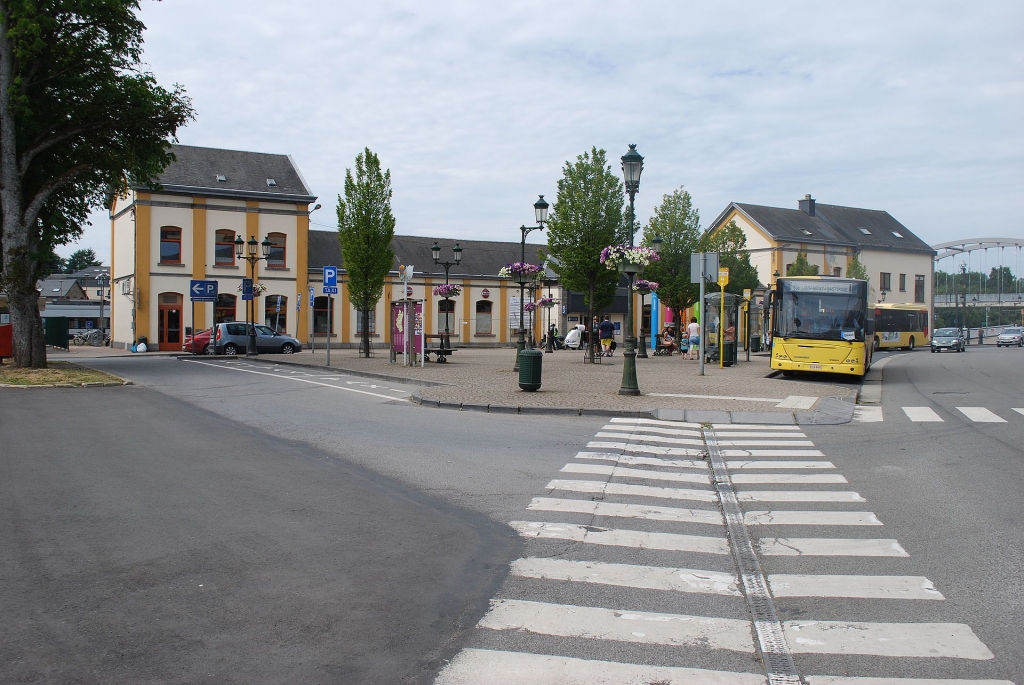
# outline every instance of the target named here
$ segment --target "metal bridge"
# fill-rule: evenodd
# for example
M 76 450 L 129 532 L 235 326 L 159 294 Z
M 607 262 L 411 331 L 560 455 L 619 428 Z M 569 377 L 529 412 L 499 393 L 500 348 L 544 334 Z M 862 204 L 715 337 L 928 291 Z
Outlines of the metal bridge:
M 938 253 L 934 259 L 934 269 L 937 281 L 935 286 L 941 286 L 943 277 L 948 280 L 945 289 L 954 291 L 934 295 L 934 307 L 978 306 L 997 307 L 1024 307 L 1024 292 L 1022 286 L 1024 263 L 1024 239 L 1001 237 L 987 237 L 952 241 L 931 246 Z M 993 269 L 998 273 L 998 279 L 994 286 L 987 283 Z M 1011 273 L 1011 277 L 1004 279 L 1006 267 Z

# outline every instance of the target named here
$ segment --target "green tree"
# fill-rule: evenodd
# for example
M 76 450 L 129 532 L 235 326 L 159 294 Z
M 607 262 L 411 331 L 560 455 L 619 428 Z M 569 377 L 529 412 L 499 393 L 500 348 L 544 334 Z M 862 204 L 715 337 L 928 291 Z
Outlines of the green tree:
M 66 273 L 75 273 L 87 267 L 94 266 L 100 266 L 101 262 L 97 259 L 94 251 L 90 248 L 86 248 L 75 251 L 68 259 L 66 266 Z
M 813 276 L 819 274 L 819 266 L 809 264 L 806 252 L 798 252 L 796 259 L 786 270 L 786 276 Z
M 370 353 L 370 313 L 382 296 L 385 279 L 393 264 L 395 257 L 391 244 L 395 229 L 395 219 L 391 211 L 392 188 L 390 170 L 381 171 L 380 160 L 366 147 L 355 159 L 355 177 L 347 168 L 344 185 L 345 199 L 338 195 L 337 214 L 343 265 L 347 275 L 350 301 L 361 314 L 363 323 L 360 346 L 361 354 L 368 357 Z
M 733 220 L 714 233 L 704 237 L 701 247 L 703 252 L 719 252 L 719 268 L 729 268 L 729 282 L 725 288 L 726 292 L 741 295 L 745 289 L 756 289 L 760 284 L 756 268 L 751 264 L 749 252 L 746 248 L 746 237 L 742 230 Z
M 548 222 L 548 251 L 553 258 L 552 265 L 564 287 L 584 294 L 590 320 L 593 321 L 596 311 L 612 303 L 620 276 L 617 271 L 607 269 L 600 261 L 601 250 L 610 245 L 623 242 L 627 239 L 623 219 L 624 192 L 622 183 L 607 163 L 605 150 L 593 147 L 591 151 L 578 156 L 575 163 L 566 161 L 562 177 L 557 183 L 558 191 Z M 591 335 L 590 354 L 592 359 L 595 343 Z
M 692 252 L 699 251 L 700 231 L 699 211 L 693 207 L 691 195 L 681 187 L 671 193 L 664 195 L 661 205 L 655 209 L 644 230 L 643 244 L 650 247 L 655 236 L 662 240 L 660 252 L 662 258 L 646 268 L 644 278 L 659 282 L 658 300 L 673 312 L 673 319 L 682 328 L 683 311 L 694 304 L 699 296 L 699 284 L 691 282 L 690 264 Z
M 138 0 L 0 0 L 0 240 L 3 249 L 2 286 L 8 295 L 13 333 L 15 367 L 46 367 L 46 352 L 34 283 L 53 247 L 78 236 L 87 209 L 127 190 L 130 183 L 150 183 L 173 158 L 166 139 L 193 116 L 190 102 L 178 85 L 169 91 L 159 86 L 140 61 L 144 26 L 137 16 Z
M 856 279 L 869 280 L 868 274 L 864 265 L 860 262 L 858 253 L 855 253 L 847 269 L 847 277 Z

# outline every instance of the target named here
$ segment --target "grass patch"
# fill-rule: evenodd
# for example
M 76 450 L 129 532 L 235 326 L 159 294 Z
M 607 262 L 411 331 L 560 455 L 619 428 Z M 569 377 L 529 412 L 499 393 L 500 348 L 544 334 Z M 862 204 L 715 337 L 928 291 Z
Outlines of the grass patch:
M 60 361 L 50 361 L 47 369 L 15 368 L 8 363 L 0 366 L 0 384 L 24 386 L 64 384 L 80 385 L 84 383 L 122 383 L 122 379 L 100 371 L 86 368 L 70 362 Z

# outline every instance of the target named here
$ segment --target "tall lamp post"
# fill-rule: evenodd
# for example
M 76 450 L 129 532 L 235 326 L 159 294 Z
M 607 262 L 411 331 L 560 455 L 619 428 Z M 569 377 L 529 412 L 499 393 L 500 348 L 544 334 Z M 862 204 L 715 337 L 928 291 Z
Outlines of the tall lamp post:
M 632 284 L 637 271 L 628 269 L 629 282 L 627 302 L 627 313 L 625 330 L 622 378 L 618 395 L 640 395 L 636 371 L 636 341 L 633 330 L 633 321 L 634 313 Z M 626 191 L 630 197 L 629 214 L 629 245 L 633 246 L 635 215 L 635 196 L 639 188 L 640 178 L 643 168 L 643 158 L 636 150 L 636 144 L 629 144 L 629 149 L 621 159 Z M 629 268 L 636 265 L 622 264 Z
M 549 204 L 544 200 L 544 196 L 540 195 L 538 201 L 534 202 L 535 217 L 538 226 L 521 226 L 521 262 L 525 263 L 525 241 L 528 234 L 535 230 L 543 230 L 548 217 Z M 526 347 L 524 320 L 524 292 L 529 276 L 520 274 L 519 279 L 520 288 L 519 321 L 516 356 L 513 370 L 519 372 L 519 355 Z
M 966 286 L 965 284 L 963 296 L 962 294 L 964 311 L 960 317 L 960 329 L 963 331 L 966 318 Z M 965 263 L 961 263 L 960 268 L 960 272 L 962 276 L 966 277 L 967 267 Z M 960 296 L 958 295 L 956 299 L 956 304 L 958 308 L 960 305 Z M 961 279 L 962 283 L 963 279 Z
M 244 241 L 241 235 L 237 235 L 234 242 L 236 258 L 248 262 L 250 270 L 250 278 L 255 287 L 255 266 L 259 261 L 268 259 L 272 244 L 268 236 L 260 243 L 252 235 L 248 241 Z M 246 356 L 257 356 L 257 350 L 255 324 L 255 289 L 252 298 L 249 302 L 247 327 L 249 335 Z M 257 248 L 262 248 L 262 256 L 257 255 Z
M 452 249 L 454 261 L 440 261 L 441 248 L 436 241 L 431 248 L 432 257 L 434 264 L 443 267 L 445 271 L 445 285 L 449 285 L 449 272 L 451 267 L 460 263 L 463 250 L 457 242 Z M 449 307 L 447 303 L 450 301 L 449 296 L 445 295 L 444 299 L 446 303 L 445 308 L 445 327 L 444 336 L 442 340 L 442 347 L 446 349 L 451 349 L 450 341 L 449 318 Z
M 106 289 L 109 284 L 109 277 L 105 274 L 100 274 L 97 280 L 97 284 L 100 290 L 99 295 L 100 302 L 99 321 L 98 321 L 100 332 L 101 345 L 105 345 L 106 341 L 106 327 L 104 323 L 104 307 L 106 295 Z
M 547 326 L 545 338 L 546 342 L 545 347 L 545 353 L 553 353 L 554 349 L 553 332 L 553 328 L 551 318 L 552 317 L 551 310 L 554 305 L 552 291 L 553 279 L 545 278 L 544 283 L 548 289 L 547 297 L 550 301 L 545 306 L 547 314 Z
M 647 347 L 646 330 L 644 325 L 645 303 L 645 296 L 651 292 L 648 288 L 643 288 L 638 291 L 641 296 L 641 305 L 640 328 L 639 346 L 637 358 L 648 358 Z M 663 240 L 656 234 L 651 241 L 651 246 L 659 255 Z M 655 333 L 651 330 L 652 338 Z

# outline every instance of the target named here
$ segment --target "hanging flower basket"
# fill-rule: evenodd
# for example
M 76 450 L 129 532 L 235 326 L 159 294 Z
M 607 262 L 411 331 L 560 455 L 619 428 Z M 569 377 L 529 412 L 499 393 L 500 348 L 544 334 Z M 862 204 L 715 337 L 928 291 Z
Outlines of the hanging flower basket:
M 252 286 L 252 291 L 254 296 L 259 296 L 266 292 L 268 288 L 267 286 L 261 283 L 254 283 Z M 243 287 L 241 283 L 237 287 L 237 292 L 243 292 Z
M 660 283 L 643 279 L 637 279 L 633 285 L 633 290 L 645 294 L 657 292 Z
M 541 267 L 537 265 L 523 262 L 517 262 L 506 265 L 499 270 L 498 274 L 500 277 L 510 279 L 521 283 L 528 282 L 536 274 L 540 273 Z
M 556 304 L 557 300 L 552 297 L 541 297 L 537 302 L 538 306 L 549 308 Z
M 537 303 L 532 302 L 528 302 L 523 305 L 524 311 L 528 312 L 532 312 L 537 308 Z
M 433 288 L 433 295 L 439 297 L 446 298 L 459 296 L 461 293 L 461 287 L 454 284 L 442 284 Z
M 623 245 L 611 245 L 602 250 L 600 260 L 608 269 L 617 270 L 626 273 L 642 273 L 643 268 L 660 259 L 659 253 L 650 247 Z

